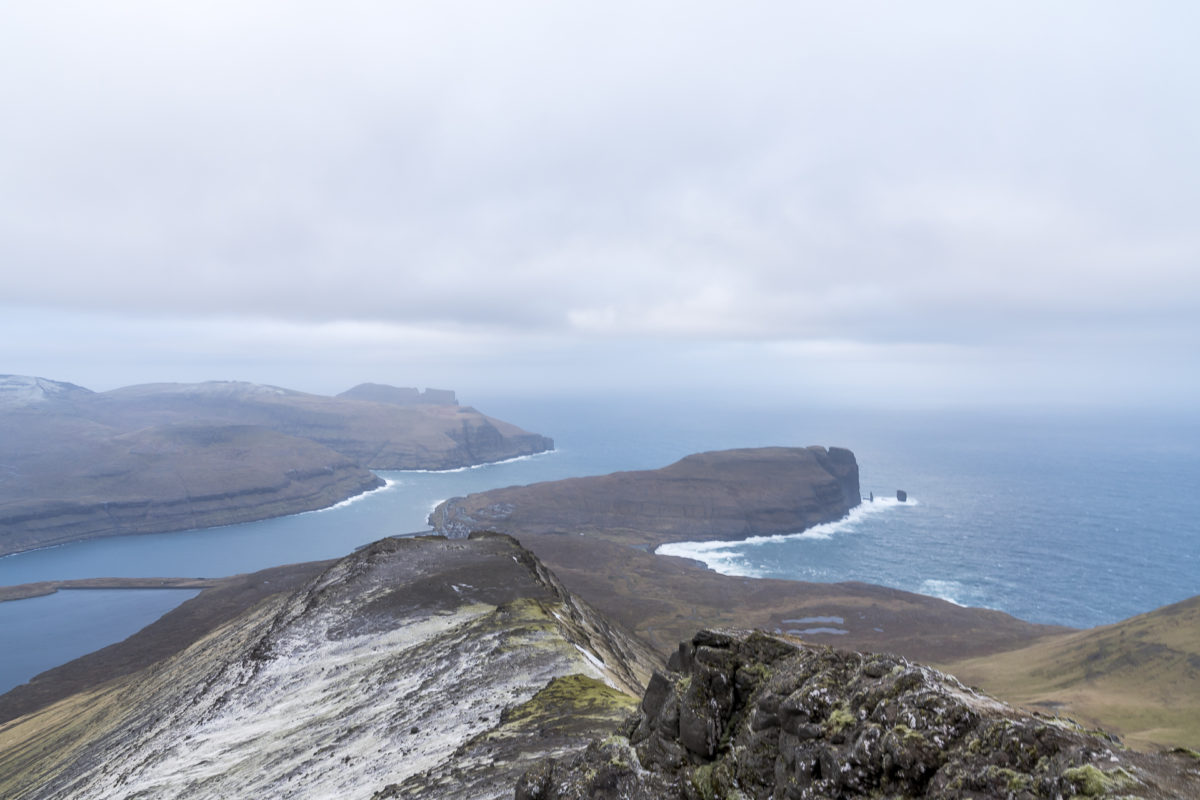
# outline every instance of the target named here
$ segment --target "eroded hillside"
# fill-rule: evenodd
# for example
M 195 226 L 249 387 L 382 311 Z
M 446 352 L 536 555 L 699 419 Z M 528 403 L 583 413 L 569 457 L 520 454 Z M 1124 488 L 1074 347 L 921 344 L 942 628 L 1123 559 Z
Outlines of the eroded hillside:
M 383 540 L 339 561 L 298 592 L 272 596 L 167 660 L 52 705 L 0 727 L 0 795 L 13 798 L 236 797 L 505 797 L 531 758 L 578 749 L 585 738 L 608 730 L 631 709 L 653 665 L 649 651 L 570 594 L 533 556 L 507 537 L 478 536 L 465 541 L 427 538 Z

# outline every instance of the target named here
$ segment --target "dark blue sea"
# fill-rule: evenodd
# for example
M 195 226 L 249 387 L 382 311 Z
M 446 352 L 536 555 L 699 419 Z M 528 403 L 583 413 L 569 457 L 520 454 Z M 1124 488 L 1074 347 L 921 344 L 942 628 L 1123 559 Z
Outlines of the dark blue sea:
M 747 446 L 823 444 L 849 447 L 858 457 L 863 494 L 879 498 L 838 523 L 790 536 L 675 548 L 729 574 L 828 582 L 857 580 L 928 594 L 961 604 L 996 608 L 1027 620 L 1083 627 L 1111 623 L 1200 593 L 1200 416 L 1099 412 L 891 412 L 817 409 L 744 399 L 732 403 L 688 395 L 672 401 L 570 399 L 530 401 L 503 397 L 472 397 L 473 404 L 492 415 L 556 438 L 557 451 L 501 464 L 443 473 L 385 472 L 386 488 L 332 509 L 238 526 L 92 541 L 0 558 L 0 584 L 97 576 L 223 576 L 283 563 L 333 558 L 383 536 L 422 531 L 430 508 L 446 497 L 502 486 L 622 470 L 656 468 L 693 452 Z M 130 634 L 194 593 L 150 590 L 78 591 L 0 605 L 0 692 L 41 671 Z M 908 503 L 894 502 L 896 489 L 908 492 Z

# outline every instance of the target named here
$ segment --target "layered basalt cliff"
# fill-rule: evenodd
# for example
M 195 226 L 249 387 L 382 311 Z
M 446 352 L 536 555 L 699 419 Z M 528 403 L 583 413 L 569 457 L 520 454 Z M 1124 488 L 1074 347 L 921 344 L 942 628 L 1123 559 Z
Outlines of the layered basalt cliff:
M 197 419 L 228 424 L 256 425 L 323 444 L 369 469 L 396 470 L 419 469 L 451 469 L 553 450 L 553 441 L 453 402 L 438 402 L 438 392 L 428 397 L 433 402 L 399 403 L 392 400 L 364 399 L 354 390 L 332 398 L 277 387 L 237 382 L 216 381 L 198 384 L 152 384 L 133 386 L 104 393 L 89 411 L 94 419 L 119 426 L 175 423 Z M 369 394 L 376 399 L 393 387 L 376 385 Z
M 18 376 L 0 377 L 0 554 L 99 536 L 159 532 L 237 523 L 322 508 L 384 484 L 370 469 L 448 469 L 506 459 L 552 449 L 553 441 L 458 405 L 442 393 L 419 395 L 417 404 L 323 397 L 269 386 L 232 382 L 144 385 L 99 394 L 71 384 Z
M 516 800 L 712 800 L 716 798 L 795 800 L 874 798 L 1011 798 L 1121 797 L 1176 798 L 1200 796 L 1200 773 L 1190 755 L 1152 756 L 1124 750 L 1115 739 L 1099 732 L 1085 732 L 1069 721 L 1029 715 L 963 686 L 955 678 L 897 657 L 818 648 L 757 633 L 741 634 L 701 631 L 672 657 L 668 671 L 654 674 L 637 713 L 626 722 L 620 734 L 592 743 L 585 751 L 567 759 L 546 761 L 524 775 L 515 790 Z
M 436 405 L 458 405 L 454 391 L 429 388 L 422 391 L 414 387 L 397 387 L 372 383 L 363 383 L 337 395 L 338 398 L 342 398 L 401 405 L 431 404 Z
M 646 546 L 681 539 L 721 539 L 794 532 L 840 518 L 860 502 L 858 467 L 851 450 L 815 446 L 803 448 L 778 447 L 719 451 L 690 455 L 663 469 L 625 472 L 500 489 L 446 500 L 431 513 L 430 523 L 438 533 L 460 537 L 479 528 L 526 534 L 626 531 L 630 541 Z
M 534 758 L 577 750 L 589 738 L 612 727 L 631 710 L 654 665 L 649 650 L 570 593 L 533 556 L 507 537 L 482 535 L 465 541 L 431 537 L 383 540 L 333 564 L 298 591 L 271 596 L 166 660 L 65 699 L 0 727 L 0 795 L 9 798 L 229 798 L 233 797 L 474 798 L 509 797 L 517 777 Z
M 182 530 L 246 522 L 326 507 L 385 484 L 378 476 L 339 453 L 311 441 L 252 426 L 165 425 L 124 434 L 93 427 L 69 442 L 59 439 L 63 429 L 53 420 L 25 420 L 19 431 L 3 423 L 19 422 L 10 415 L 0 425 L 8 445 L 2 457 L 11 471 L 0 485 L 0 554 L 97 537 Z

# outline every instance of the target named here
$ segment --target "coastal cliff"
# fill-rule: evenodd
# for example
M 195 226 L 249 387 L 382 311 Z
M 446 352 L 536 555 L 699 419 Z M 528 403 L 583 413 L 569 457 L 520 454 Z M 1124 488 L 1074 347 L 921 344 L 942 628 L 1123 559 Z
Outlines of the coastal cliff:
M 451 401 L 436 389 L 417 396 L 426 402 L 403 403 L 387 390 L 395 389 L 402 398 L 409 393 L 396 387 L 372 385 L 368 391 L 359 386 L 334 398 L 271 386 L 225 381 L 215 381 L 197 384 L 151 384 L 132 386 L 103 393 L 88 411 L 91 419 L 124 428 L 131 425 L 168 424 L 202 419 L 209 422 L 267 427 L 277 432 L 314 441 L 344 455 L 365 468 L 385 470 L 451 469 L 553 450 L 553 441 Z
M 663 653 L 700 627 L 727 626 L 808 631 L 807 618 L 838 619 L 837 627 L 815 626 L 814 639 L 865 649 L 889 649 L 923 660 L 942 661 L 983 655 L 1024 645 L 1068 629 L 1028 623 L 994 610 L 962 607 L 936 598 L 860 583 L 818 584 L 776 579 L 749 579 L 718 574 L 695 561 L 653 554 L 658 546 L 671 541 L 738 538 L 793 532 L 841 518 L 860 501 L 857 463 L 851 450 L 813 446 L 727 450 L 689 455 L 669 467 L 505 488 L 450 499 L 436 506 L 429 521 L 438 533 L 460 537 L 474 530 L 498 530 L 514 536 L 559 574 L 581 597 L 642 636 Z
M 553 447 L 553 441 L 446 400 L 445 393 L 425 394 L 429 401 L 411 404 L 325 397 L 270 386 L 233 382 L 143 385 L 98 394 L 73 384 L 20 376 L 0 377 L 0 555 L 100 536 L 161 532 L 233 524 L 323 508 L 384 484 L 371 469 L 449 469 L 536 453 Z
M 649 547 L 675 540 L 729 539 L 800 531 L 811 526 L 839 519 L 860 502 L 858 466 L 851 450 L 814 446 L 740 449 L 693 454 L 659 470 L 624 472 L 499 489 L 446 500 L 435 508 L 428 520 L 435 530 L 449 536 L 462 536 L 478 528 L 525 534 L 574 533 L 624 530 L 629 542 Z

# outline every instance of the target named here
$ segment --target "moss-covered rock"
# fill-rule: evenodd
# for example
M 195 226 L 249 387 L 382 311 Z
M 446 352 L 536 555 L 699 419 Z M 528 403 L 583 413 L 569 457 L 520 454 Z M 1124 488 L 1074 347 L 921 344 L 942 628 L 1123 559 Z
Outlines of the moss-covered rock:
M 516 796 L 525 800 L 592 798 L 715 800 L 722 798 L 792 800 L 827 798 L 968 798 L 1169 797 L 1200 796 L 1200 783 L 1185 771 L 1115 747 L 1113 739 L 1082 732 L 1070 723 L 1027 715 L 967 688 L 949 675 L 890 656 L 845 652 L 799 645 L 759 633 L 736 635 L 703 631 L 671 658 L 675 671 L 655 674 L 637 717 L 626 726 L 628 747 L 640 763 L 600 773 L 593 748 L 563 763 L 545 762 L 521 781 Z M 622 736 L 604 746 L 618 749 Z

